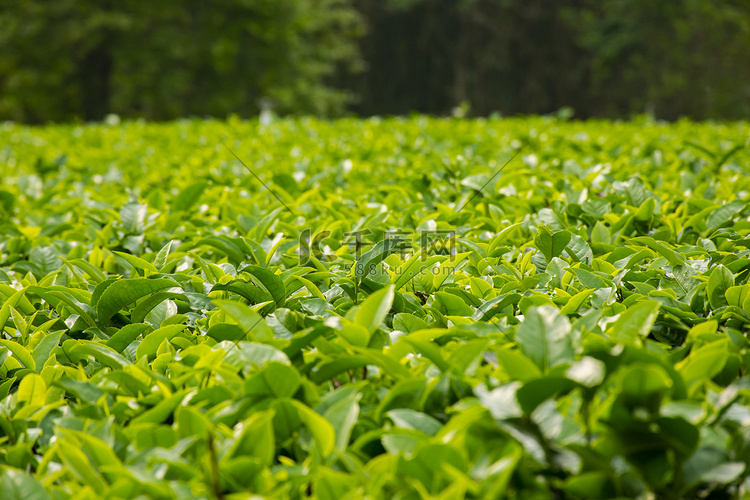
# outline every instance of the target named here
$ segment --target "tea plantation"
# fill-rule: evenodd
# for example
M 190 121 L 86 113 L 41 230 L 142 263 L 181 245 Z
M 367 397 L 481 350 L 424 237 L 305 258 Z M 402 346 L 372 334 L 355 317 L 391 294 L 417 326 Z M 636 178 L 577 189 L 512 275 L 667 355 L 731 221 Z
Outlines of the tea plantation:
M 25 500 L 121 498 L 440 499 L 748 498 L 750 492 L 750 123 L 569 122 L 551 118 L 466 120 L 414 117 L 408 119 L 227 121 L 189 120 L 160 124 L 138 122 L 32 127 L 0 123 L 0 498 Z

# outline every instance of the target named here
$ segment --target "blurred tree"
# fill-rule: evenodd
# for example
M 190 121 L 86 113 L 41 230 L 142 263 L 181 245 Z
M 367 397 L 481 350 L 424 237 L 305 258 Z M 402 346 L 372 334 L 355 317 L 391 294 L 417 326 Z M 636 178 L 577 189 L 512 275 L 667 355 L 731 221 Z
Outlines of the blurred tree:
M 256 115 L 262 102 L 273 102 L 278 112 L 336 115 L 348 109 L 361 114 L 448 113 L 456 106 L 468 103 L 472 114 L 548 113 L 571 106 L 578 116 L 626 117 L 647 111 L 661 118 L 750 118 L 750 0 L 567 0 L 561 3 L 544 0 L 215 0 L 210 3 L 199 0 L 54 0 L 0 0 L 0 118 L 30 122 L 99 119 L 109 112 L 160 120 L 189 115 Z M 366 73 L 355 74 L 364 61 Z
M 280 112 L 333 114 L 341 112 L 350 96 L 329 84 L 340 65 L 355 67 L 359 61 L 356 40 L 364 28 L 358 15 L 345 0 L 216 0 L 209 3 L 198 0 L 161 0 L 149 3 L 138 0 L 0 0 L 0 117 L 29 122 L 70 120 L 76 118 L 99 119 L 109 112 L 155 119 L 167 119 L 188 115 L 256 114 L 261 99 L 271 99 Z
M 730 119 L 750 116 L 750 2 L 746 0 L 677 0 L 666 2 L 647 0 L 569 0 L 562 2 L 535 0 L 353 0 L 371 27 L 360 45 L 369 70 L 360 77 L 346 77 L 346 82 L 362 97 L 353 109 L 362 114 L 422 112 L 444 114 L 463 102 L 470 102 L 473 114 L 484 115 L 497 111 L 507 114 L 528 113 L 549 113 L 564 107 L 574 107 L 578 116 L 627 117 L 635 113 L 654 112 L 658 117 L 672 119 L 681 116 Z
M 562 15 L 575 32 L 578 41 L 588 54 L 588 82 L 594 102 L 593 113 L 608 116 L 621 116 L 646 110 L 666 119 L 675 119 L 685 115 L 700 119 L 713 118 L 733 119 L 750 118 L 750 3 L 746 0 L 684 0 L 665 2 L 646 0 L 587 0 L 583 8 L 563 10 Z

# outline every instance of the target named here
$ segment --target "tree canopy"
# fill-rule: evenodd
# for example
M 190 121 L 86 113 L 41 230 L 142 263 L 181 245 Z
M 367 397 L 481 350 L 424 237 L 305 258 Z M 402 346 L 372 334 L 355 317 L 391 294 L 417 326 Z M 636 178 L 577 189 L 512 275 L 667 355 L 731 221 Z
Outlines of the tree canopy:
M 129 117 L 169 119 L 181 116 L 252 116 L 268 103 L 279 113 L 333 116 L 351 112 L 363 115 L 417 113 L 446 114 L 460 104 L 474 115 L 550 113 L 568 106 L 579 116 L 626 117 L 646 111 L 660 118 L 735 119 L 750 116 L 750 4 L 746 0 L 653 2 L 648 0 L 572 0 L 552 3 L 542 0 L 222 0 L 209 3 L 193 0 L 164 0 L 157 2 L 97 0 L 0 0 L 0 119 L 34 122 L 100 119 L 110 112 Z

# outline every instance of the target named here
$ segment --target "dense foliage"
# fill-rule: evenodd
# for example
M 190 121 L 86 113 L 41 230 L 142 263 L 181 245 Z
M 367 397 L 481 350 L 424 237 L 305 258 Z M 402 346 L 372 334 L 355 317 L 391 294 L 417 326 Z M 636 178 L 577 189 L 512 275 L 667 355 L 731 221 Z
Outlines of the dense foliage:
M 627 117 L 646 111 L 666 120 L 687 116 L 698 118 L 746 119 L 750 113 L 750 3 L 745 0 L 713 2 L 702 0 L 675 0 L 664 2 L 645 0 L 568 0 L 561 2 L 537 0 L 353 0 L 371 27 L 360 45 L 370 70 L 349 82 L 362 98 L 355 109 L 362 114 L 423 112 L 444 114 L 463 102 L 469 103 L 474 114 L 550 113 L 571 106 L 578 116 Z
M 473 115 L 551 113 L 565 107 L 574 109 L 578 117 L 627 117 L 646 112 L 663 119 L 748 119 L 750 111 L 750 1 L 673 0 L 666 2 L 643 0 L 390 0 L 163 0 L 154 3 L 137 0 L 0 0 L 0 118 L 32 123 L 103 119 L 108 113 L 159 120 L 190 116 L 255 116 L 261 108 L 272 104 L 279 113 L 334 115 L 352 112 L 367 116 L 416 112 L 446 115 L 462 103 Z
M 216 0 L 209 3 L 197 0 L 162 0 L 148 3 L 140 0 L 58 0 L 51 2 L 40 0 L 0 0 L 0 118 L 34 123 L 77 119 L 98 120 L 113 112 L 124 116 L 166 119 L 184 116 L 228 116 L 231 112 L 246 116 L 255 115 L 268 99 L 278 111 L 311 114 L 338 114 L 347 101 L 347 93 L 333 88 L 327 81 L 339 67 L 357 63 L 356 38 L 364 29 L 355 11 L 342 0 Z
M 2 499 L 175 498 L 424 498 L 745 498 L 750 492 L 750 353 L 749 124 L 570 122 L 537 118 L 509 120 L 440 120 L 417 117 L 409 120 L 185 121 L 159 125 L 137 122 L 31 128 L 6 123 L 0 130 L 0 491 Z

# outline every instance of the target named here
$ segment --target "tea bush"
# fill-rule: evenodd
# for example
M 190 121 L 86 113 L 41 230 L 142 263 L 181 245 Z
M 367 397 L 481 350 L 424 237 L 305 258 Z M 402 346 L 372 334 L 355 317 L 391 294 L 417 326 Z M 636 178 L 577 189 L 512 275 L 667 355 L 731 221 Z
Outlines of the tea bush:
M 499 120 L 411 119 L 145 122 L 118 123 L 113 116 L 108 123 L 37 128 L 6 124 L 0 127 L 0 495 L 3 499 L 170 498 L 489 498 L 741 498 L 750 492 L 750 356 L 747 333 L 750 322 L 749 124 L 565 121 L 549 118 Z

